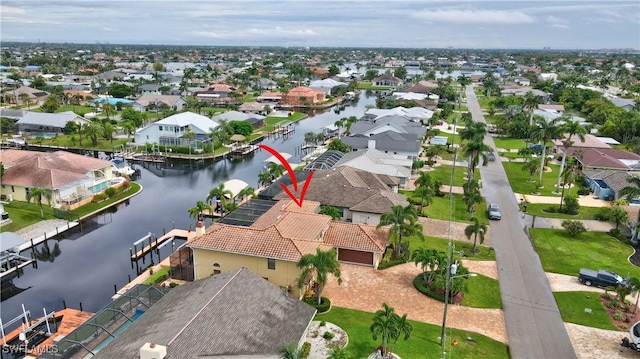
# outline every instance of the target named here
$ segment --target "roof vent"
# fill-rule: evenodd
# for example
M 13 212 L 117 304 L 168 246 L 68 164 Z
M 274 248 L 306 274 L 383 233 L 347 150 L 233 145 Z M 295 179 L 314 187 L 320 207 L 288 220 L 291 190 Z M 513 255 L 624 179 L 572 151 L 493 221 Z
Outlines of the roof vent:
M 164 359 L 167 355 L 167 347 L 162 345 L 157 345 L 153 343 L 145 343 L 140 349 L 140 359 Z

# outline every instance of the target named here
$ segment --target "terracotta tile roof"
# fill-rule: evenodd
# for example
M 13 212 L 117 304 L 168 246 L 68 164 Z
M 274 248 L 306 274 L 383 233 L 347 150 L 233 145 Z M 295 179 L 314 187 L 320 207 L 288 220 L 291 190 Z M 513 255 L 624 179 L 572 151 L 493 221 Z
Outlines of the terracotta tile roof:
M 289 212 L 284 214 L 275 224 L 276 229 L 280 232 L 283 237 L 292 239 L 315 240 L 320 240 L 322 233 L 328 229 L 331 218 L 325 215 Z
M 374 252 L 380 252 L 384 251 L 388 243 L 388 228 L 382 227 L 378 229 L 374 226 L 333 221 L 324 236 L 324 243 L 332 245 L 339 248 L 353 249 Z
M 287 212 L 306 213 L 317 213 L 319 209 L 320 203 L 318 202 L 305 200 L 302 207 L 297 206 L 291 199 L 282 199 L 256 220 L 251 226 L 254 228 L 264 228 L 275 223 L 281 215 Z
M 316 91 L 308 87 L 299 86 L 301 87 L 296 87 L 289 90 L 287 94 L 287 96 L 315 96 L 315 94 L 319 91 Z
M 87 178 L 87 173 L 94 170 L 99 170 L 111 166 L 111 162 L 90 157 L 75 154 L 63 151 L 48 153 L 31 151 L 9 150 L 5 150 L 0 153 L 3 161 L 7 166 L 2 181 L 5 184 L 15 185 L 27 187 L 38 187 L 50 189 L 55 189 L 67 184 Z M 26 154 L 17 154 L 16 151 L 28 153 Z
M 586 134 L 583 142 L 578 135 L 573 135 L 570 140 L 571 140 L 571 148 L 575 147 L 578 148 L 611 148 L 611 146 L 603 142 L 595 136 L 590 134 Z M 568 134 L 565 133 L 562 139 L 553 140 L 553 144 L 560 147 L 564 146 L 564 141 Z

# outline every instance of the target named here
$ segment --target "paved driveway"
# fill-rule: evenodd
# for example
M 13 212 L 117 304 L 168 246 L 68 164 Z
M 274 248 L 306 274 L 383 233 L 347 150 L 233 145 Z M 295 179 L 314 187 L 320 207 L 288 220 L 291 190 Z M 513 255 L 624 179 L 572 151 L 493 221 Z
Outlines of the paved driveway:
M 396 312 L 402 315 L 406 313 L 409 319 L 441 326 L 444 307 L 443 303 L 423 295 L 414 288 L 413 279 L 422 271 L 412 263 L 408 263 L 381 270 L 373 270 L 369 267 L 345 264 L 341 264 L 341 271 L 342 283 L 339 287 L 333 276 L 323 291 L 323 296 L 329 297 L 334 305 L 373 313 L 381 308 L 383 301 L 395 308 Z M 508 342 L 506 332 L 502 310 L 498 309 L 478 309 L 454 305 L 449 305 L 447 319 L 447 327 L 455 328 L 479 333 L 504 343 Z M 477 270 L 478 274 L 495 275 L 495 262 L 482 262 Z M 469 266 L 470 271 L 477 271 L 470 260 L 463 263 Z

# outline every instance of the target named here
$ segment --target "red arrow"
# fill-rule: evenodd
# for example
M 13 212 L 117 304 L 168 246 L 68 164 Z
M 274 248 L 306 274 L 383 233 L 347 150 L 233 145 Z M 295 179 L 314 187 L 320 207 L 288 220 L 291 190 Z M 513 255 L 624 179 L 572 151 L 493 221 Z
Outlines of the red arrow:
M 268 146 L 260 144 L 259 147 L 266 150 L 276 157 L 280 161 L 287 171 L 292 181 L 294 191 L 298 192 L 298 185 L 296 177 L 294 172 L 287 160 L 276 150 Z M 310 172 L 306 179 L 300 194 L 300 199 L 298 200 L 294 194 L 281 182 L 281 187 L 294 202 L 300 207 L 302 207 L 304 196 L 313 176 L 313 172 Z

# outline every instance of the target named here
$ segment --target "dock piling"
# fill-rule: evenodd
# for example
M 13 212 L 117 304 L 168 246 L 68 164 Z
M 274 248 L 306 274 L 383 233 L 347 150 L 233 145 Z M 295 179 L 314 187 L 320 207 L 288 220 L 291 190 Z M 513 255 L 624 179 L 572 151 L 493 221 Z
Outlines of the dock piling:
M 63 302 L 63 308 L 66 309 L 67 309 L 66 302 L 65 300 L 61 301 Z
M 81 301 L 79 304 L 80 311 L 83 312 L 83 306 Z
M 117 294 L 117 286 L 118 285 L 114 284 L 114 294 Z
M 128 283 L 132 282 L 131 281 L 131 276 L 132 275 L 128 274 Z

